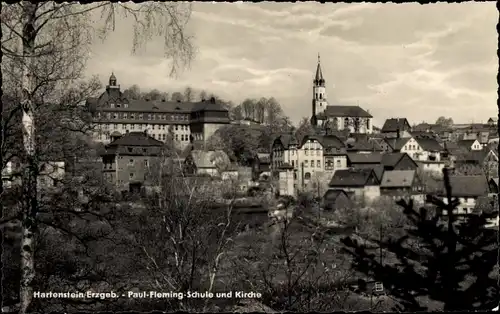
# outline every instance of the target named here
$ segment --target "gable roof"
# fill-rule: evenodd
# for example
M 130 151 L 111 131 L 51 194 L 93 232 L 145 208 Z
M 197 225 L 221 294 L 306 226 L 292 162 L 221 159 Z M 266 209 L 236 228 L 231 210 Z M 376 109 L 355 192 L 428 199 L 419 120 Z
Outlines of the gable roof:
M 358 117 L 371 118 L 374 116 L 370 115 L 367 111 L 358 106 L 344 106 L 332 105 L 328 105 L 325 110 L 323 116 L 325 115 L 329 117 Z
M 386 138 L 385 140 L 386 142 L 392 149 L 397 150 L 401 150 L 404 146 L 410 139 L 411 138 Z
M 439 152 L 443 150 L 443 148 L 436 139 L 432 138 L 422 137 L 416 137 L 415 139 L 424 151 L 433 152 Z
M 386 119 L 386 120 L 381 130 L 381 132 L 397 132 L 398 130 L 402 131 L 404 130 L 408 130 L 411 128 L 409 123 L 407 119 L 405 118 L 389 118 L 391 119 Z
M 413 183 L 415 176 L 415 170 L 393 170 L 389 171 L 385 171 L 382 178 L 380 187 L 391 188 L 396 188 L 401 187 L 399 188 L 411 187 Z
M 355 169 L 349 168 L 351 169 L 344 169 L 336 171 L 329 184 L 330 187 L 361 187 L 365 186 L 370 178 L 373 177 L 377 182 L 379 182 L 372 168 L 364 169 Z
M 474 139 L 470 140 L 461 140 L 457 141 L 457 145 L 462 147 L 471 148 L 475 141 L 478 141 Z
M 277 141 L 281 142 L 282 145 L 286 148 L 287 148 L 291 145 L 297 145 L 298 143 L 297 139 L 296 139 L 295 135 L 288 133 L 283 133 L 285 134 L 281 134 L 276 137 L 274 143 Z
M 361 140 L 355 142 L 347 143 L 347 150 L 350 151 L 374 151 L 372 152 L 379 151 L 379 152 L 383 151 L 382 147 L 375 141 Z
M 450 176 L 451 193 L 453 197 L 476 197 L 488 195 L 489 190 L 489 186 L 485 175 L 463 176 Z M 442 190 L 438 194 L 443 196 L 447 194 Z
M 106 147 L 123 146 L 163 146 L 163 142 L 155 139 L 144 132 L 129 132 L 122 136 L 116 140 L 106 145 Z
M 305 135 L 300 142 L 301 146 L 305 144 L 308 140 L 317 140 L 323 147 L 324 148 L 343 148 L 346 146 L 345 145 L 341 139 L 334 135 Z
M 404 156 L 406 155 L 409 157 L 407 153 L 395 152 L 391 153 L 387 153 L 383 154 L 381 162 L 382 164 L 383 165 L 387 167 L 389 166 L 391 167 L 395 167 Z M 410 160 L 414 162 L 413 159 L 409 158 Z
M 382 160 L 383 156 L 383 154 L 379 153 L 360 153 L 362 154 L 354 153 L 347 153 L 347 156 L 351 164 L 380 164 Z

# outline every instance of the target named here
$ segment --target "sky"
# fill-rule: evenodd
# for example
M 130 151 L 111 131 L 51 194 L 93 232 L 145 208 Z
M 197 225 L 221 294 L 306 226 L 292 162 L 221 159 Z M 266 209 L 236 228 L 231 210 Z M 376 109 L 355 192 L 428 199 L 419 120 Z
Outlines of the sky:
M 432 123 L 440 116 L 452 117 L 456 123 L 485 122 L 489 117 L 498 115 L 496 77 L 498 70 L 496 25 L 499 20 L 495 2 L 468 2 L 457 4 L 443 3 L 423 5 L 410 3 L 404 4 L 378 4 L 374 3 L 340 4 L 308 2 L 296 3 L 221 3 L 195 2 L 187 32 L 193 35 L 197 53 L 193 62 L 176 77 L 169 77 L 170 62 L 164 58 L 163 38 L 155 37 L 138 53 L 132 55 L 132 28 L 130 20 L 119 20 L 114 32 L 104 41 L 97 40 L 93 45 L 87 69 L 87 75 L 98 75 L 104 86 L 113 70 L 122 89 L 137 83 L 143 91 L 154 89 L 167 92 L 182 91 L 186 86 L 216 94 L 225 99 L 238 103 L 247 98 L 276 97 L 286 113 L 294 122 L 311 115 L 312 84 L 319 52 L 329 105 L 358 105 L 374 115 L 375 125 L 381 125 L 385 119 L 393 117 L 407 117 L 411 124 L 426 121 Z

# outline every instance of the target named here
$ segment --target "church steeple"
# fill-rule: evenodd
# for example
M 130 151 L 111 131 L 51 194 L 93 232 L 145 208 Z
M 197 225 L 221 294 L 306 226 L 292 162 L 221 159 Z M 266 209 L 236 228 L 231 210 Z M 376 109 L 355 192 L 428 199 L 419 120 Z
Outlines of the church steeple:
M 311 123 L 313 122 L 317 123 L 319 118 L 317 115 L 324 112 L 327 106 L 327 100 L 325 84 L 325 80 L 323 76 L 321 66 L 319 52 L 318 55 L 318 61 L 317 65 L 316 74 L 313 81 L 313 88 L 312 111 L 312 118 Z
M 324 86 L 325 84 L 325 80 L 324 80 L 321 68 L 320 59 L 320 55 L 318 52 L 318 61 L 316 73 L 314 82 L 316 86 Z

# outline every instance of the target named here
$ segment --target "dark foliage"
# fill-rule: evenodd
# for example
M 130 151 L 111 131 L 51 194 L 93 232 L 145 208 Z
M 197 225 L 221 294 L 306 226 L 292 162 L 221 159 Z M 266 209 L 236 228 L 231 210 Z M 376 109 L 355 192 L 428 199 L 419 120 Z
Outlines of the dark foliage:
M 418 212 L 413 209 L 413 202 L 398 201 L 410 223 L 403 237 L 381 241 L 370 239 L 397 257 L 397 262 L 381 264 L 376 255 L 371 253 L 370 249 L 349 237 L 343 239 L 345 250 L 354 257 L 353 265 L 355 269 L 377 281 L 382 282 L 387 292 L 400 301 L 401 306 L 400 310 L 410 311 L 431 310 L 439 310 L 430 306 L 427 301 L 433 301 L 442 305 L 442 310 L 448 311 L 481 310 L 491 309 L 499 304 L 496 266 L 497 264 L 497 231 L 485 228 L 487 220 L 497 216 L 499 211 L 494 212 L 474 214 L 459 220 L 454 212 L 459 202 L 452 194 L 447 169 L 444 169 L 444 180 L 447 193 L 447 203 L 432 196 L 427 197 L 428 202 L 437 207 L 435 214 L 430 215 L 426 208 L 421 208 Z

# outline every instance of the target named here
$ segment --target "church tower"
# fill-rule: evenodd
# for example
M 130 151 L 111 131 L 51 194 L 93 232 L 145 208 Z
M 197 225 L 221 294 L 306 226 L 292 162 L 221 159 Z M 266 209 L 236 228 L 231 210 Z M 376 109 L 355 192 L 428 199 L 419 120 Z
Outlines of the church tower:
M 312 112 L 312 116 L 314 117 L 325 110 L 327 105 L 327 101 L 325 83 L 322 72 L 321 67 L 320 60 L 320 56 L 318 53 L 318 61 L 316 73 L 315 78 L 313 82 L 313 91 Z

